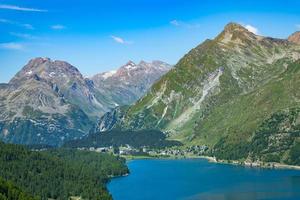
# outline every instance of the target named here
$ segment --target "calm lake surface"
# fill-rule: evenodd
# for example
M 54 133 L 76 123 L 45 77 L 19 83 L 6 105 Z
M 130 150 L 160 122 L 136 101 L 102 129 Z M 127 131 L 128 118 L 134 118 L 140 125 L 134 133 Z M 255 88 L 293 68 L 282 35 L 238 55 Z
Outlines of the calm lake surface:
M 249 168 L 223 164 L 210 163 L 203 159 L 162 160 L 155 160 L 150 159 L 146 160 L 134 160 L 127 163 L 131 173 L 129 176 L 113 179 L 108 185 L 109 190 L 115 200 L 199 200 L 251 200 L 255 199 L 264 200 L 300 200 L 300 170 L 278 170 Z

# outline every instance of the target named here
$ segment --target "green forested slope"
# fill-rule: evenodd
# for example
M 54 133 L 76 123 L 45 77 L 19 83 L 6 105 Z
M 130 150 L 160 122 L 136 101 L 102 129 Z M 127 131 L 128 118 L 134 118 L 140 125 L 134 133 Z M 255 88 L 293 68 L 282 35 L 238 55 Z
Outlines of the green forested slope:
M 51 198 L 64 200 L 71 196 L 79 196 L 85 199 L 112 199 L 106 189 L 105 184 L 110 176 L 116 176 L 124 174 L 128 172 L 123 159 L 106 154 L 73 150 L 61 149 L 48 151 L 38 152 L 31 151 L 22 146 L 0 143 L 0 176 L 7 180 L 11 181 L 25 191 L 35 196 L 39 199 L 46 199 Z
M 213 153 L 219 157 L 232 159 L 247 158 L 252 150 L 248 148 L 260 126 L 274 114 L 282 112 L 290 112 L 290 109 L 298 109 L 300 102 L 299 62 L 300 56 L 300 46 L 287 40 L 277 39 L 255 35 L 240 25 L 230 22 L 215 39 L 206 41 L 189 52 L 165 75 L 152 87 L 148 94 L 126 110 L 114 126 L 125 129 L 143 129 L 156 128 L 164 131 L 173 139 L 181 140 L 186 146 L 193 145 L 208 145 Z M 284 155 L 280 154 L 280 161 L 284 162 Z M 288 151 L 293 147 L 289 144 Z M 271 145 L 269 140 L 266 145 Z
M 162 132 L 155 130 L 150 130 L 132 131 L 128 130 L 124 131 L 120 130 L 112 130 L 106 132 L 102 134 L 96 133 L 90 134 L 86 137 L 78 140 L 69 141 L 64 144 L 65 147 L 74 148 L 86 147 L 85 148 L 91 147 L 100 148 L 98 147 L 120 146 L 124 146 L 129 145 L 136 148 L 148 147 L 151 148 L 163 148 L 183 145 L 177 141 L 166 140 L 166 136 Z
M 300 100 L 300 92 L 299 88 L 300 84 L 300 62 L 298 61 L 289 65 L 287 71 L 265 85 L 247 94 L 239 96 L 239 97 L 221 106 L 214 108 L 210 115 L 194 128 L 195 135 L 194 142 L 200 142 L 211 143 L 216 150 L 216 152 L 224 152 L 217 155 L 221 158 L 226 159 L 238 159 L 243 157 L 247 157 L 248 153 L 253 150 L 247 150 L 247 146 L 251 141 L 253 137 L 258 137 L 257 133 L 264 125 L 268 121 L 278 114 L 287 112 L 288 113 L 299 110 L 300 106 L 299 98 Z M 279 122 L 270 125 L 269 129 L 273 130 L 278 126 L 280 126 Z M 295 120 L 293 124 L 299 124 L 299 115 L 295 114 Z M 269 146 L 269 142 L 265 142 L 265 146 Z M 251 148 L 255 148 L 254 142 Z M 270 132 L 270 134 L 275 134 L 275 132 Z M 291 148 L 290 144 L 287 149 Z M 289 114 L 284 118 L 288 118 Z
M 22 190 L 14 185 L 14 184 L 8 181 L 3 180 L 5 179 L 0 178 L 0 200 L 36 200 L 38 199 L 34 198 L 33 197 Z

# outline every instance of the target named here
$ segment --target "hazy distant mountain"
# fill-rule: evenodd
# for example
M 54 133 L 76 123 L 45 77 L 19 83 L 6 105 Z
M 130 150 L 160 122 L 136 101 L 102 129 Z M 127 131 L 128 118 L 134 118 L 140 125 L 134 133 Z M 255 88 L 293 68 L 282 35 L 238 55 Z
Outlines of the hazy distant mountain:
M 109 97 L 113 101 L 115 105 L 119 106 L 132 104 L 145 94 L 155 81 L 156 81 L 163 75 L 171 69 L 171 65 L 160 61 L 154 61 L 150 63 L 143 61 L 137 64 L 131 61 L 130 60 L 127 64 L 114 71 L 97 74 L 90 79 L 93 80 L 95 87 L 98 88 L 101 93 Z
M 207 40 L 186 54 L 171 70 L 152 86 L 148 93 L 133 105 L 126 109 L 119 109 L 109 114 L 104 115 L 98 125 L 97 131 L 106 130 L 116 127 L 124 129 L 159 129 L 165 131 L 171 138 L 179 140 L 187 145 L 207 145 L 216 157 L 223 159 L 238 159 L 247 158 L 288 163 L 300 165 L 300 141 L 300 56 L 299 33 L 294 34 L 287 40 L 266 37 L 255 35 L 239 24 L 230 23 L 224 29 L 214 40 Z

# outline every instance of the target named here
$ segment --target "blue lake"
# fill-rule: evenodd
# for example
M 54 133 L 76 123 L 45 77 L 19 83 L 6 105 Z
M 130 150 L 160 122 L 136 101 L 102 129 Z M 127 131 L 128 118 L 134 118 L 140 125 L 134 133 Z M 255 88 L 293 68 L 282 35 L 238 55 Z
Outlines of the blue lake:
M 134 160 L 127 163 L 131 173 L 127 177 L 114 178 L 108 185 L 109 190 L 115 200 L 199 200 L 251 200 L 255 199 L 264 200 L 300 200 L 300 170 L 281 170 L 250 168 L 223 164 L 211 163 L 203 159 L 162 160 L 148 159 L 143 160 Z

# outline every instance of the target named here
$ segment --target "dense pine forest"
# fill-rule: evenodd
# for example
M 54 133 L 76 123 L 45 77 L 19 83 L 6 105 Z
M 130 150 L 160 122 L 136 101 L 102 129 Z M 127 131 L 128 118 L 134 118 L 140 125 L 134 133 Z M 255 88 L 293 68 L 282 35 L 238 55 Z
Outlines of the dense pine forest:
M 248 156 L 253 160 L 259 160 L 267 162 L 274 162 L 283 163 L 291 165 L 300 165 L 300 142 L 299 138 L 300 134 L 300 127 L 299 123 L 300 109 L 298 108 L 292 108 L 284 111 L 276 112 L 269 118 L 262 123 L 259 127 L 253 134 L 251 141 L 242 141 L 237 145 L 233 147 L 226 145 L 225 140 L 229 138 L 224 138 L 216 145 L 216 149 L 213 155 L 220 159 L 231 160 L 235 160 L 244 159 Z M 222 151 L 219 149 L 223 149 Z
M 34 198 L 33 197 L 22 190 L 14 185 L 14 184 L 8 181 L 3 180 L 5 179 L 0 178 L 0 200 L 36 200 L 38 199 Z
M 106 132 L 89 134 L 88 136 L 82 139 L 77 140 L 69 141 L 64 144 L 65 147 L 75 148 L 82 147 L 93 147 L 97 148 L 97 147 L 120 146 L 129 145 L 136 148 L 144 147 L 157 148 L 161 148 L 174 146 L 178 146 L 183 145 L 179 141 L 167 140 L 165 135 L 161 131 L 155 130 L 139 130 L 141 131 L 123 130 L 114 129 Z
M 73 197 L 80 197 L 84 199 L 96 199 L 102 200 L 111 199 L 111 196 L 108 192 L 105 186 L 111 176 L 117 176 L 122 175 L 128 172 L 124 159 L 107 154 L 103 154 L 91 152 L 63 149 L 55 149 L 47 151 L 32 151 L 22 146 L 18 145 L 0 143 L 0 177 L 4 178 L 1 182 L 0 199 L 9 199 L 13 200 L 24 199 L 34 199 L 26 194 L 32 195 L 36 200 L 50 199 L 48 198 L 64 200 Z

